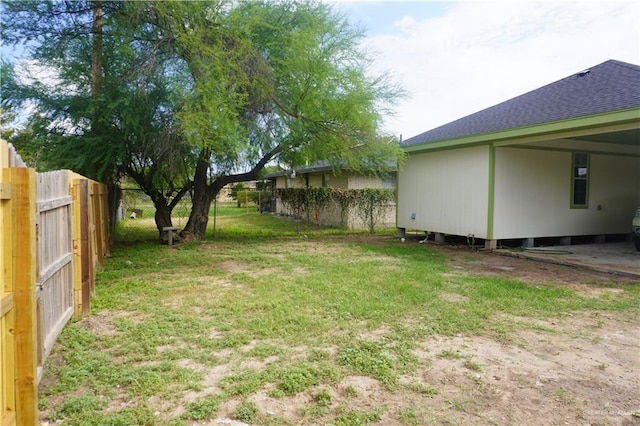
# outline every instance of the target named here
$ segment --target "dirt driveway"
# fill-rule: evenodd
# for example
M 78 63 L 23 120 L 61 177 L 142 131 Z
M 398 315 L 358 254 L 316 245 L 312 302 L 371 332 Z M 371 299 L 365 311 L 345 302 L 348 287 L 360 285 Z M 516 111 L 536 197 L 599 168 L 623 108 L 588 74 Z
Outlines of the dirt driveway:
M 578 245 L 537 247 L 523 250 L 511 250 L 505 249 L 497 250 L 497 253 L 555 264 L 570 266 L 577 268 L 617 275 L 621 275 L 640 280 L 640 251 L 636 250 L 632 242 L 624 242 L 597 244 L 582 244 Z
M 477 424 L 623 425 L 640 424 L 640 326 L 637 316 L 630 318 L 623 314 L 606 312 L 606 314 L 571 315 L 561 320 L 535 320 L 535 331 L 519 331 L 517 344 L 505 344 L 482 337 L 444 337 L 423 343 L 425 356 L 448 348 L 471 356 L 485 367 L 480 373 L 468 369 L 460 359 L 433 358 L 432 366 L 425 374 L 425 381 L 442 384 L 443 393 L 424 409 L 434 412 L 434 420 L 459 424 Z M 621 286 L 640 285 L 640 281 L 624 276 L 600 273 L 585 269 L 479 251 L 471 251 L 465 247 L 439 246 L 438 250 L 446 254 L 455 273 L 468 274 L 508 275 L 534 285 L 542 282 L 571 287 L 581 294 L 594 297 L 621 291 Z M 439 408 L 459 399 L 469 408 L 464 414 Z M 524 324 L 532 319 L 520 318 Z

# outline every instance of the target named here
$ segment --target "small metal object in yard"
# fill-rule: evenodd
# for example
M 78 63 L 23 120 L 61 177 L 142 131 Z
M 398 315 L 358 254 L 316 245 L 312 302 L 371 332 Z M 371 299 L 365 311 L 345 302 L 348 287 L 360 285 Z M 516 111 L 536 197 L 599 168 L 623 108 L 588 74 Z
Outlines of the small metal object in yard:
M 167 232 L 168 234 L 168 245 L 171 246 L 172 246 L 173 242 L 174 232 L 175 232 L 179 229 L 176 227 L 163 227 L 163 232 Z

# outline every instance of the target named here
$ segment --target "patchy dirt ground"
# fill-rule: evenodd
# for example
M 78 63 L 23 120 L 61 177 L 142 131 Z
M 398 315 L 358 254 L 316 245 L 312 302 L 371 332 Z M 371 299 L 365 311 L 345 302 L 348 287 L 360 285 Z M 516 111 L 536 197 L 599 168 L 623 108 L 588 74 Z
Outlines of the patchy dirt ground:
M 438 336 L 425 339 L 414 352 L 422 366 L 419 372 L 400 379 L 407 390 L 390 391 L 374 379 L 363 376 L 349 376 L 330 389 L 332 405 L 368 411 L 384 407 L 381 419 L 374 424 L 393 425 L 414 424 L 515 425 L 534 424 L 557 425 L 640 425 L 640 327 L 637 314 L 631 317 L 618 313 L 591 313 L 574 314 L 560 320 L 554 319 L 545 320 L 511 317 L 507 319 L 525 324 L 516 336 L 503 343 L 486 337 Z M 453 246 L 437 246 L 437 250 L 448 257 L 452 274 L 482 274 L 513 277 L 531 284 L 546 282 L 570 287 L 587 296 L 597 297 L 621 291 L 624 285 L 640 285 L 629 278 L 586 271 L 559 265 L 548 264 Z M 283 398 L 271 398 L 266 388 L 248 398 L 266 415 L 289 420 L 293 424 L 316 424 L 304 416 L 304 408 L 311 404 L 314 391 Z M 231 400 L 221 408 L 216 419 L 205 422 L 189 421 L 190 425 L 244 424 L 230 419 L 241 400 Z M 112 333 L 108 319 L 99 316 L 86 319 L 88 327 L 99 333 Z M 218 366 L 207 373 L 207 389 L 212 390 L 225 375 L 224 366 Z M 179 415 L 179 409 L 172 414 Z
M 453 336 L 426 339 L 415 352 L 424 367 L 416 381 L 415 376 L 402 379 L 413 390 L 421 390 L 419 400 L 415 400 L 416 392 L 390 391 L 375 380 L 364 376 L 349 376 L 331 390 L 332 402 L 337 405 L 343 404 L 367 411 L 380 407 L 386 408 L 378 424 L 390 425 L 413 424 L 517 425 L 532 424 L 559 425 L 640 425 L 640 326 L 636 319 L 613 313 L 595 316 L 591 314 L 573 315 L 561 321 L 532 320 L 527 318 L 509 318 L 534 327 L 523 327 L 513 343 L 503 343 L 484 337 Z M 513 277 L 531 284 L 546 282 L 571 287 L 582 294 L 597 297 L 607 292 L 616 293 L 625 285 L 640 285 L 629 278 L 506 256 L 454 246 L 438 246 L 437 250 L 447 255 L 453 274 L 481 274 Z M 312 399 L 307 395 L 274 399 L 262 391 L 251 398 L 261 411 L 277 417 L 302 421 L 300 412 Z M 229 420 L 239 401 L 225 405 L 214 422 L 193 423 L 201 425 L 242 424 Z
M 439 385 L 440 392 L 420 408 L 427 411 L 435 422 L 457 424 L 564 424 L 615 425 L 640 424 L 640 325 L 637 318 L 628 318 L 623 314 L 611 313 L 596 316 L 592 314 L 574 315 L 560 321 L 545 321 L 522 318 L 510 318 L 523 323 L 533 323 L 535 331 L 520 331 L 517 343 L 505 344 L 483 337 L 442 337 L 424 342 L 421 357 L 430 357 L 433 361 L 424 375 L 425 382 Z M 570 267 L 510 257 L 482 251 L 472 251 L 464 247 L 438 246 L 437 250 L 446 255 L 454 274 L 480 274 L 510 276 L 531 284 L 545 282 L 571 287 L 583 295 L 595 297 L 621 291 L 620 285 L 640 285 L 629 278 L 593 272 Z M 460 357 L 443 358 L 433 355 L 443 351 L 459 353 Z M 446 408 L 457 405 L 463 410 L 451 410 Z M 483 367 L 474 371 L 474 362 Z

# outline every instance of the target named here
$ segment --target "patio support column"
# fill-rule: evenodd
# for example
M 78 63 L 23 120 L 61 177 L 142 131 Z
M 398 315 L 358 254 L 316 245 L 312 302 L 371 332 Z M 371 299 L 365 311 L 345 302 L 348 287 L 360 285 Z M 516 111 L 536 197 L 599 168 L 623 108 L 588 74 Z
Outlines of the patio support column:
M 492 142 L 488 148 L 488 191 L 487 200 L 488 202 L 486 236 L 485 245 L 485 249 L 494 250 L 497 246 L 497 240 L 494 239 L 494 220 L 495 186 L 495 147 Z

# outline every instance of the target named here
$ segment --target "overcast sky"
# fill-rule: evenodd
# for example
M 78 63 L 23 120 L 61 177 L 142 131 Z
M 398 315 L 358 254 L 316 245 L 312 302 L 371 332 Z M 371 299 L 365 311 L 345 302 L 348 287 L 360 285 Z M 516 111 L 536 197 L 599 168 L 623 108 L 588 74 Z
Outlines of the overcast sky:
M 520 0 L 486 2 L 482 1 L 448 2 L 387 0 L 383 1 L 335 1 L 335 8 L 344 12 L 351 22 L 367 28 L 366 46 L 375 52 L 377 71 L 386 70 L 409 92 L 410 98 L 399 103 L 395 117 L 386 120 L 385 129 L 405 139 L 563 78 L 611 59 L 640 65 L 640 1 L 546 1 L 536 2 Z

